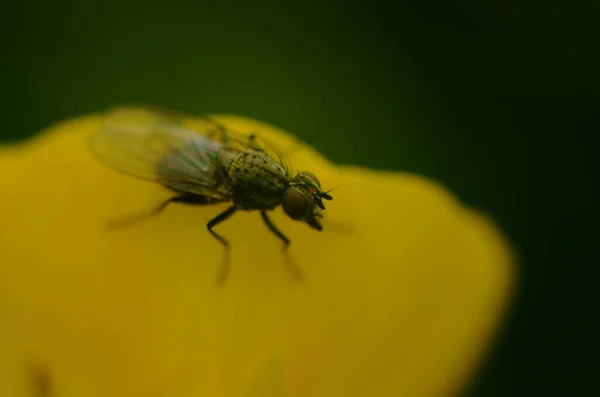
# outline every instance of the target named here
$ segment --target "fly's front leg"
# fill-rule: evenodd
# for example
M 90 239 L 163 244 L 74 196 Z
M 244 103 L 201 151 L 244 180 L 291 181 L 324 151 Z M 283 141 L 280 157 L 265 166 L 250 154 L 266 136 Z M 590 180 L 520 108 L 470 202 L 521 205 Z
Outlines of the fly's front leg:
M 276 227 L 267 214 L 266 210 L 261 210 L 261 216 L 263 220 L 269 229 L 271 231 L 284 243 L 283 247 L 283 251 L 285 259 L 286 268 L 290 274 L 299 280 L 304 280 L 304 275 L 302 271 L 292 259 L 289 255 L 288 251 L 290 243 L 291 243 L 288 237 L 287 237 Z
M 289 248 L 290 242 L 290 241 L 274 224 L 268 216 L 266 212 L 266 210 L 262 210 L 261 213 L 262 218 L 265 223 L 270 230 L 284 243 L 283 249 L 285 252 Z

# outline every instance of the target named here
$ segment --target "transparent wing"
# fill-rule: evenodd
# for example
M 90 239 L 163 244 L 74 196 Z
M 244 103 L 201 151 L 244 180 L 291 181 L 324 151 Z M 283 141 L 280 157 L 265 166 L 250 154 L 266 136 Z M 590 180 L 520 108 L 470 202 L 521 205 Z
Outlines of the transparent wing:
M 288 159 L 278 147 L 274 143 L 269 141 L 261 135 L 251 131 L 243 132 L 234 130 L 219 123 L 208 116 L 202 116 L 199 120 L 213 126 L 211 129 L 211 137 L 228 149 L 233 150 L 242 151 L 248 148 L 258 149 L 271 158 L 285 171 L 287 175 L 291 175 L 291 165 Z
M 281 149 L 261 135 L 252 130 L 244 131 L 235 130 L 228 126 L 223 125 L 210 116 L 204 115 L 193 115 L 180 111 L 152 106 L 153 107 L 144 106 L 135 108 L 141 108 L 156 114 L 159 114 L 184 128 L 194 132 L 198 132 L 221 145 L 227 151 L 234 152 L 243 151 L 251 147 L 262 151 L 282 167 L 288 175 L 291 174 L 291 165 Z
M 180 191 L 209 196 L 221 200 L 227 200 L 232 191 L 214 160 L 218 155 L 221 144 L 199 133 L 207 133 L 215 127 L 208 122 L 203 126 L 196 124 L 193 129 L 185 126 L 183 120 L 174 113 L 146 107 L 121 107 L 108 112 L 105 117 L 103 127 L 91 136 L 91 148 L 99 159 L 112 168 L 135 177 L 158 182 L 166 186 Z

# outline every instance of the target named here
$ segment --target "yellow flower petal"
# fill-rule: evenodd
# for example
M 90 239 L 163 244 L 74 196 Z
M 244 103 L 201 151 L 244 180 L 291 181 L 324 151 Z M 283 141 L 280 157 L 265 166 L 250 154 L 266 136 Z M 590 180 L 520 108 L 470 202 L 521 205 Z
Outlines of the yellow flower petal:
M 500 233 L 488 219 L 467 209 L 438 184 L 413 175 L 334 166 L 310 148 L 268 125 L 239 117 L 219 116 L 222 123 L 244 132 L 255 132 L 290 152 L 293 166 L 316 173 L 325 189 L 341 185 L 328 205 L 322 234 L 288 218 L 279 210 L 272 219 L 292 240 L 290 254 L 307 278 L 302 284 L 285 270 L 280 241 L 266 229 L 257 213 L 238 213 L 215 229 L 231 241 L 232 268 L 224 288 L 214 285 L 225 252 L 204 225 L 225 206 L 192 207 L 173 204 L 157 217 L 124 230 L 106 231 L 106 222 L 148 210 L 171 195 L 163 187 L 114 172 L 97 161 L 88 149 L 88 135 L 100 125 L 100 116 L 88 116 L 60 124 L 24 144 L 0 150 L 1 216 L 0 234 L 0 396 L 28 396 L 45 381 L 56 396 L 315 396 L 439 396 L 454 393 L 474 370 L 500 319 L 514 280 L 511 253 Z
M 285 397 L 286 395 L 283 389 L 280 363 L 277 356 L 273 356 L 264 362 L 263 366 L 257 371 L 245 397 L 263 397 L 267 396 L 272 397 Z

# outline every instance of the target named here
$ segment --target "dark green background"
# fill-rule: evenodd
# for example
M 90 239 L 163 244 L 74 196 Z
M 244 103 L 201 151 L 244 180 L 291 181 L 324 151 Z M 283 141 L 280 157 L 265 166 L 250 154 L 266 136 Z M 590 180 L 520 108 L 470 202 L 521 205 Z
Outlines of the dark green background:
M 519 252 L 521 277 L 515 305 L 494 354 L 465 394 L 476 396 L 584 395 L 584 390 L 594 382 L 598 325 L 597 265 L 592 258 L 598 232 L 592 212 L 595 176 L 591 174 L 592 136 L 598 132 L 600 80 L 598 6 L 582 2 L 494 1 L 315 1 L 279 2 L 274 0 L 245 2 L 155 1 L 55 0 L 0 4 L 2 52 L 2 140 L 21 139 L 61 119 L 100 110 L 116 103 L 135 101 L 172 107 L 196 113 L 225 112 L 248 116 L 272 123 L 306 138 L 333 161 L 415 172 L 429 176 L 446 184 L 467 203 L 491 213 L 512 240 Z

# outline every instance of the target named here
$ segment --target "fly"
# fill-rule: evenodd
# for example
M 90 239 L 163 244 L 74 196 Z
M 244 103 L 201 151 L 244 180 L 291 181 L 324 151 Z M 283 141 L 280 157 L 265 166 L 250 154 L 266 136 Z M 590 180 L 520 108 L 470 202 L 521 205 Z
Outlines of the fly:
M 229 241 L 212 229 L 239 211 L 259 211 L 267 228 L 281 240 L 285 252 L 290 244 L 289 238 L 275 226 L 267 214 L 281 205 L 285 213 L 294 220 L 302 222 L 319 231 L 323 230 L 320 219 L 325 208 L 323 200 L 332 200 L 331 194 L 322 190 L 318 177 L 309 172 L 294 172 L 279 153 L 270 146 L 257 142 L 256 136 L 235 133 L 207 118 L 197 118 L 195 123 L 185 115 L 166 110 L 143 107 L 122 107 L 110 111 L 105 115 L 103 127 L 91 136 L 91 149 L 102 162 L 116 170 L 131 176 L 159 183 L 173 192 L 173 196 L 148 213 L 124 221 L 116 222 L 111 226 L 124 226 L 160 213 L 171 203 L 180 203 L 192 205 L 207 205 L 221 203 L 230 203 L 229 207 L 207 223 L 208 232 L 226 248 L 225 264 L 218 280 L 221 284 L 227 278 L 229 263 Z

